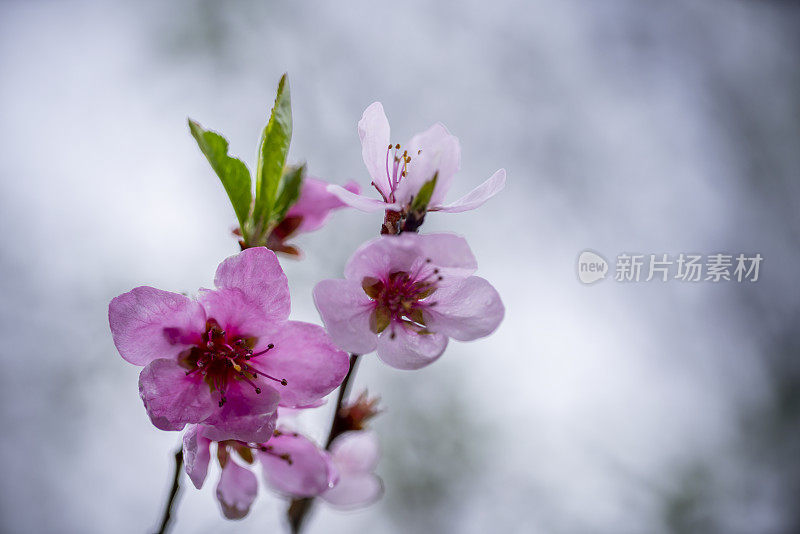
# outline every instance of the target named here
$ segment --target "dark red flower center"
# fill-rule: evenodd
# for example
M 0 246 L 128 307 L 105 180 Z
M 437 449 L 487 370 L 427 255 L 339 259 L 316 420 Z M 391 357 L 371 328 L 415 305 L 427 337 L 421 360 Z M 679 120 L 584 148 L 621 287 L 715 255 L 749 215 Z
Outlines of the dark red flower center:
M 399 324 L 412 329 L 419 334 L 430 333 L 426 327 L 425 309 L 436 304 L 427 300 L 437 289 L 436 283 L 442 279 L 437 268 L 427 268 L 431 260 L 426 260 L 425 266 L 415 275 L 402 271 L 396 271 L 381 279 L 370 277 L 364 277 L 362 281 L 362 287 L 365 292 L 375 303 L 375 307 L 370 317 L 370 329 L 377 334 L 383 332 L 391 323 Z M 422 271 L 429 271 L 425 275 Z
M 266 354 L 275 347 L 271 342 L 264 350 L 253 353 L 259 338 L 229 335 L 214 319 L 208 319 L 206 326 L 206 331 L 201 337 L 201 342 L 182 353 L 179 359 L 181 365 L 187 369 L 186 375 L 200 374 L 213 392 L 217 391 L 220 395 L 219 407 L 222 407 L 226 401 L 225 395 L 229 384 L 235 381 L 243 382 L 254 388 L 256 394 L 262 393 L 258 383 L 262 377 L 279 383 L 284 386 L 288 384 L 286 379 L 273 377 L 253 367 L 252 360 Z

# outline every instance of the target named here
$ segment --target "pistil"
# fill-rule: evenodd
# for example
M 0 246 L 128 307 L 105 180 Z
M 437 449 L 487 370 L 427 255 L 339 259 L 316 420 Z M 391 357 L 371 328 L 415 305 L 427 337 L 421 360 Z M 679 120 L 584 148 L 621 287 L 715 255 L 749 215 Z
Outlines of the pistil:
M 215 320 L 211 319 L 207 323 L 207 330 L 199 344 L 187 351 L 181 359 L 181 364 L 188 369 L 185 374 L 188 376 L 199 373 L 212 390 L 218 391 L 220 395 L 219 406 L 223 407 L 226 402 L 226 391 L 231 380 L 239 380 L 251 386 L 257 395 L 263 391 L 256 381 L 260 376 L 279 383 L 285 387 L 288 383 L 286 379 L 274 377 L 255 369 L 250 362 L 254 358 L 265 355 L 275 347 L 271 342 L 261 351 L 254 353 L 252 348 L 257 343 L 257 339 L 240 336 L 231 337 L 221 328 Z

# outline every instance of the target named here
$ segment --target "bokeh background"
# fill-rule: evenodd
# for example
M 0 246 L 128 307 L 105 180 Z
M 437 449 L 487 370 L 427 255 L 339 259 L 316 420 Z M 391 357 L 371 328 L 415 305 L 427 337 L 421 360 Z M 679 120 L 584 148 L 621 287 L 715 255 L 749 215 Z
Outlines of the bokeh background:
M 270 2 L 252 1 L 94 2 L 21 0 L 0 2 L 0 311 L 2 368 L 0 372 L 0 531 L 43 533 L 146 532 L 156 524 L 168 488 L 177 436 L 151 427 L 137 394 L 137 369 L 120 359 L 111 341 L 106 318 L 109 299 L 140 284 L 187 292 L 210 284 L 217 262 L 238 249 L 229 233 L 235 219 L 220 185 L 187 131 L 187 115 L 228 136 L 233 151 L 254 168 L 256 145 L 282 72 L 289 71 L 295 120 L 291 160 L 308 162 L 311 173 L 334 182 L 367 181 L 355 127 L 364 107 L 381 99 L 399 143 L 436 121 L 443 121 L 462 142 L 464 161 L 451 198 L 468 191 L 502 166 L 508 170 L 508 188 L 478 211 L 456 215 L 430 215 L 425 228 L 465 234 L 479 261 L 479 274 L 494 282 L 507 306 L 507 318 L 494 336 L 470 344 L 452 343 L 442 360 L 420 372 L 400 372 L 365 357 L 356 384 L 382 396 L 386 412 L 376 423 L 385 453 L 379 468 L 387 489 L 379 505 L 348 514 L 318 507 L 307 532 L 435 533 L 788 533 L 800 530 L 800 353 L 798 269 L 800 251 L 800 5 L 786 1 L 613 1 Z M 613 258 L 620 253 L 760 253 L 765 258 L 758 283 L 578 283 L 575 261 L 585 247 Z M 325 229 L 299 239 L 307 259 L 282 261 L 291 281 L 294 318 L 317 321 L 310 290 L 322 278 L 339 277 L 349 253 L 378 230 L 380 216 L 340 211 Z M 177 512 L 176 533 L 275 532 L 282 528 L 284 502 L 263 490 L 249 517 L 239 523 L 222 520 L 213 497 L 214 473 L 203 490 L 186 489 Z M 319 438 L 330 407 L 304 423 Z

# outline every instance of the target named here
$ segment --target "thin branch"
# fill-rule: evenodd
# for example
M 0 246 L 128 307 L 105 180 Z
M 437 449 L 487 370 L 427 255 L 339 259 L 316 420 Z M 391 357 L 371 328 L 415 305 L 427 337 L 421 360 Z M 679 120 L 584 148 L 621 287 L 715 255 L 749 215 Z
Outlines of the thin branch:
M 325 450 L 329 449 L 332 442 L 337 437 L 347 430 L 345 422 L 340 414 L 351 384 L 356 372 L 359 359 L 359 355 L 353 353 L 350 357 L 349 368 L 348 372 L 340 385 L 329 433 L 326 441 Z M 292 534 L 298 534 L 301 532 L 304 522 L 313 507 L 314 498 L 297 498 L 292 500 L 287 512 L 287 517 Z
M 180 493 L 180 476 L 183 464 L 183 456 L 182 447 L 179 447 L 174 454 L 175 462 L 175 468 L 172 485 L 164 511 L 160 527 L 156 534 L 166 534 L 169 530 L 173 512 L 173 509 L 176 504 L 178 494 Z

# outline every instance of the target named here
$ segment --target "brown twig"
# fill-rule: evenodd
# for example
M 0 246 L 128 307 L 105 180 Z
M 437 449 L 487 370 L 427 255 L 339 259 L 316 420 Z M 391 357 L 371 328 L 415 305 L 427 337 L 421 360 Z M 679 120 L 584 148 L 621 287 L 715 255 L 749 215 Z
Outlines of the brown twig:
M 161 523 L 157 534 L 166 534 L 169 530 L 173 512 L 173 508 L 176 503 L 177 497 L 180 491 L 180 476 L 183 464 L 183 456 L 182 447 L 179 447 L 174 454 L 175 462 L 175 468 L 172 485 L 164 511 Z

